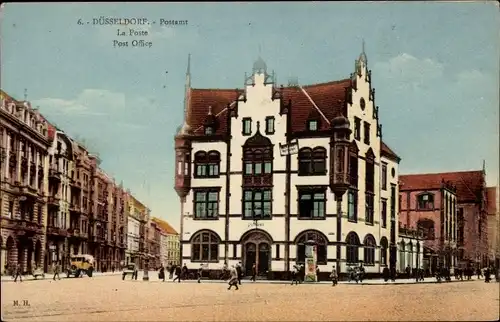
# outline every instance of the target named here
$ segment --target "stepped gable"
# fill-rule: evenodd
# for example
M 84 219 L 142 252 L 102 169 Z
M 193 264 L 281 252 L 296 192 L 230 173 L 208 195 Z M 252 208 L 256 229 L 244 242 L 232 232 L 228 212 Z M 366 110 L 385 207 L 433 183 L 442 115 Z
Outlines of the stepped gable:
M 439 189 L 443 181 L 448 182 L 457 187 L 457 196 L 458 202 L 479 202 L 483 186 L 483 170 L 477 171 L 470 171 L 454 172 L 438 173 L 420 174 L 400 175 L 400 191 L 415 190 L 424 190 Z
M 228 89 L 189 89 L 190 115 L 189 125 L 193 128 L 195 135 L 203 135 L 203 126 L 209 111 L 209 106 L 212 106 L 212 114 L 217 117 L 218 125 L 215 134 L 220 135 L 227 134 L 227 126 L 225 118 L 227 115 L 227 106 L 236 100 L 243 92 L 242 90 Z M 347 115 L 345 100 L 346 100 L 346 88 L 350 88 L 351 84 L 350 78 L 338 81 L 334 81 L 325 83 L 303 86 L 303 88 L 325 116 L 330 121 L 341 114 Z M 292 125 L 292 132 L 306 131 L 307 127 L 306 121 L 311 113 L 318 113 L 313 104 L 300 88 L 295 86 L 283 87 L 283 103 L 287 104 L 291 101 L 291 116 L 294 121 Z M 327 130 L 330 128 L 328 123 L 320 114 L 319 118 L 320 124 L 320 130 Z

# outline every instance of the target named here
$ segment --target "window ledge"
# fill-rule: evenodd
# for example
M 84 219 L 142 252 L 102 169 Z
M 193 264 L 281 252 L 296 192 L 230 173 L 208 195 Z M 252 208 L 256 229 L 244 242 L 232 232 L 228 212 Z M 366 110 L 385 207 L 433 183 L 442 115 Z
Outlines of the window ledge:
M 324 220 L 327 218 L 325 217 L 301 217 L 297 216 L 297 218 L 296 216 L 297 220 Z
M 348 219 L 348 222 L 354 223 L 358 223 L 358 220 L 356 219 Z
M 300 173 L 300 172 L 296 175 L 301 176 L 323 176 L 327 175 L 327 172 L 326 171 L 319 173 L 320 172 L 316 173 Z
M 195 179 L 209 179 L 220 178 L 220 175 L 212 176 L 198 176 L 196 175 L 192 177 Z
M 219 217 L 211 218 L 202 218 L 192 217 L 193 220 L 198 220 L 202 221 L 206 220 L 210 221 L 219 220 Z
M 258 218 L 260 219 L 248 218 L 243 217 L 240 219 L 250 221 L 268 221 L 273 219 L 272 217 L 266 218 Z
M 191 262 L 196 263 L 219 263 L 219 260 L 195 260 L 191 259 Z
M 374 223 L 368 222 L 365 221 L 365 225 L 374 226 Z
M 363 262 L 363 266 L 367 266 L 371 267 L 375 266 L 375 263 L 372 264 L 371 262 L 370 264 L 368 263 Z

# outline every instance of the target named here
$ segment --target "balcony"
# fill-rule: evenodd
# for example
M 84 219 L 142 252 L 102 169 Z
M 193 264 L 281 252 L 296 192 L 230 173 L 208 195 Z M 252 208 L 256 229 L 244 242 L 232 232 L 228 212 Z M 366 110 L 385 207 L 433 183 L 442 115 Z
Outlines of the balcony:
M 71 228 L 69 229 L 68 230 L 68 237 L 79 238 L 80 238 L 80 229 L 78 228 Z
M 34 198 L 38 198 L 39 197 L 37 189 L 27 184 L 19 184 L 19 192 L 26 197 Z
M 24 219 L 13 219 L 5 217 L 1 219 L 1 227 L 7 229 L 16 230 L 18 235 L 33 234 L 43 234 L 43 226 L 36 222 Z
M 79 190 L 83 189 L 82 188 L 82 184 L 81 179 L 76 179 L 70 178 L 70 183 L 71 187 L 75 188 Z
M 48 199 L 47 204 L 52 207 L 59 207 L 60 203 L 60 199 L 56 197 L 52 196 L 49 196 Z
M 72 202 L 69 206 L 70 213 L 71 212 L 76 213 L 78 214 L 82 212 L 80 206 L 73 203 Z
M 53 165 L 52 165 L 49 170 L 49 175 L 48 173 L 49 180 L 52 180 L 56 182 L 60 182 L 61 180 L 61 173 L 57 167 Z
M 399 224 L 399 235 L 402 236 L 413 238 L 421 240 L 425 239 L 425 235 L 423 231 L 421 230 L 420 230 L 409 228 L 405 225 L 402 225 L 400 222 Z
M 49 235 L 57 237 L 67 237 L 68 234 L 66 229 L 65 229 L 58 227 L 51 226 L 47 227 L 47 235 Z

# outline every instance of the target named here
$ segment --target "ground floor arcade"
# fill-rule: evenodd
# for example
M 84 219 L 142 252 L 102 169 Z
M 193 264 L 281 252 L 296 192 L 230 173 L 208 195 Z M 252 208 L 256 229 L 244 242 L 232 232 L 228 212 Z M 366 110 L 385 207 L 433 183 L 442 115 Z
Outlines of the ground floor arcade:
M 43 235 L 36 234 L 30 235 L 19 235 L 13 231 L 6 234 L 8 238 L 4 239 L 2 235 L 0 257 L 2 273 L 5 273 L 7 267 L 11 270 L 19 264 L 20 268 L 23 273 L 27 273 L 32 271 L 37 267 L 43 267 L 44 259 L 43 255 L 44 253 L 43 247 L 44 239 Z

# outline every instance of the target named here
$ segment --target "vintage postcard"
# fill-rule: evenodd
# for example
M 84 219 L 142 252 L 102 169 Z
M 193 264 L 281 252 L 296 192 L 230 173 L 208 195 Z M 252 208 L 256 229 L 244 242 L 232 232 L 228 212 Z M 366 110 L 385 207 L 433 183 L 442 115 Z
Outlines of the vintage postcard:
M 0 6 L 0 227 L 1 321 L 493 321 L 499 319 L 500 220 L 499 193 L 499 129 L 500 19 L 498 2 L 361 2 L 5 3 Z

